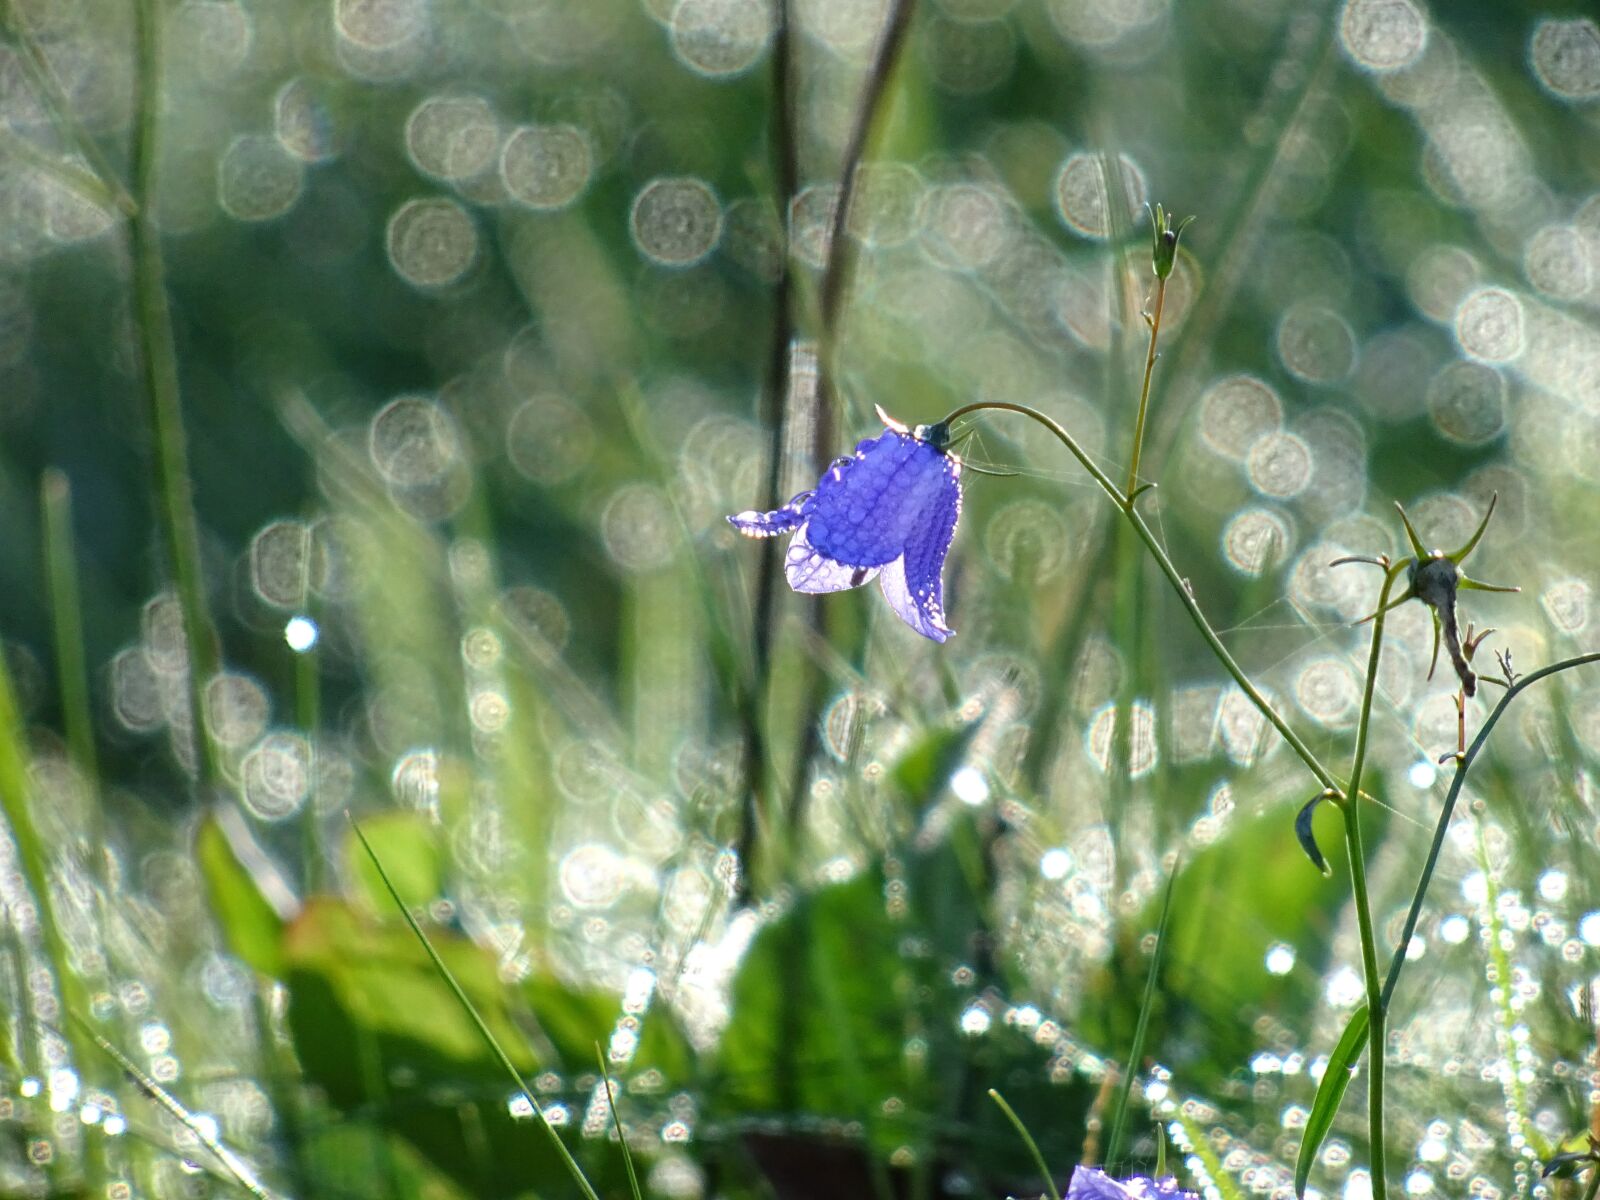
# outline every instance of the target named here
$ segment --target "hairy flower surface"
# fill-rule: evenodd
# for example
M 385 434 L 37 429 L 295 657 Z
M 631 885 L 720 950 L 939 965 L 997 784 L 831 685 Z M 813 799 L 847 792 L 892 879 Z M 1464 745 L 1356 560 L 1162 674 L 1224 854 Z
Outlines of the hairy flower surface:
M 959 517 L 961 460 L 948 451 L 948 428 L 943 425 L 906 427 L 878 411 L 887 428 L 881 436 L 858 443 L 854 455 L 834 461 L 813 491 L 800 493 L 779 509 L 768 512 L 746 511 L 727 518 L 746 537 L 767 537 L 793 532 L 785 557 L 785 573 L 791 588 L 800 593 L 834 592 L 860 586 L 876 576 L 893 611 L 915 631 L 941 644 L 954 632 L 945 624 L 942 600 L 942 571 Z

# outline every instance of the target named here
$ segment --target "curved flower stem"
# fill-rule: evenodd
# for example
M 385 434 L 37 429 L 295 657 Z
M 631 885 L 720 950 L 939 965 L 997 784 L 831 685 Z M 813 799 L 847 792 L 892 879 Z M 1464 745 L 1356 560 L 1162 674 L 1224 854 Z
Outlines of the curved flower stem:
M 1008 411 L 1029 417 L 1054 435 L 1082 465 L 1104 492 L 1123 512 L 1159 566 L 1210 649 L 1234 681 L 1323 786 L 1343 797 L 1345 789 L 1259 691 L 1231 655 L 1205 617 L 1189 587 L 1148 525 L 1132 505 L 1136 496 L 1125 495 L 1064 428 L 1042 412 L 1027 406 L 1004 401 L 978 401 L 960 407 L 946 417 L 943 423 L 950 424 L 962 416 L 985 410 Z
M 1584 665 L 1600 662 L 1600 652 L 1590 652 L 1552 664 L 1519 679 L 1509 687 L 1479 729 L 1471 744 L 1456 759 L 1456 770 L 1437 823 L 1428 855 L 1417 883 L 1413 898 L 1382 989 L 1381 1004 L 1385 1008 L 1392 997 L 1406 958 L 1406 951 L 1415 932 L 1421 909 L 1434 872 L 1451 819 L 1468 770 L 1486 743 L 1491 732 L 1509 706 L 1514 697 L 1534 683 L 1560 672 Z M 1600 1169 L 1594 1175 L 1600 1180 Z
M 1149 315 L 1150 334 L 1135 425 L 1126 492 L 1131 498 L 1138 485 L 1138 474 L 1155 362 L 1157 357 L 1157 347 L 1164 305 L 1167 278 L 1158 274 L 1152 314 Z
M 1386 1200 L 1384 1129 L 1384 1053 L 1386 1041 L 1386 1014 L 1379 982 L 1376 945 L 1364 864 L 1364 849 L 1360 820 L 1360 783 L 1368 748 L 1371 712 L 1376 686 L 1387 607 L 1394 583 L 1412 563 L 1408 558 L 1386 568 L 1374 625 L 1348 789 L 1337 801 L 1344 818 L 1347 852 L 1360 939 L 1368 1010 L 1368 1078 L 1370 1175 L 1373 1200 Z

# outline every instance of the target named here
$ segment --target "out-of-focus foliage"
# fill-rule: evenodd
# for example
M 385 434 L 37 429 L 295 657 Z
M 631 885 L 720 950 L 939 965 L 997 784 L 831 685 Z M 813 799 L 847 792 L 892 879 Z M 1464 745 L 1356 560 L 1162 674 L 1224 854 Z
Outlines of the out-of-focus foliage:
M 1376 584 L 1335 557 L 1403 552 L 1394 499 L 1433 545 L 1457 546 L 1500 497 L 1474 569 L 1523 593 L 1465 596 L 1462 609 L 1521 672 L 1595 646 L 1600 512 L 1600 27 L 1586 5 L 1495 0 L 922 0 L 875 106 L 843 238 L 830 245 L 841 178 L 895 0 L 139 0 L 165 33 L 158 109 L 141 108 L 134 0 L 9 0 L 0 45 L 0 621 L 10 691 L 0 691 L 0 1195 L 198 1196 L 237 1187 L 219 1158 L 94 1051 L 82 1018 L 288 1196 L 577 1194 L 348 835 L 354 817 L 602 1195 L 627 1188 L 594 1045 L 618 1083 L 617 1109 L 652 1196 L 1034 1195 L 1040 1181 L 985 1089 L 1007 1096 L 1061 1175 L 1100 1154 L 1137 1020 L 1166 874 L 1179 872 L 1123 1167 L 1153 1162 L 1158 1124 L 1178 1143 L 1187 1181 L 1223 1197 L 1284 1189 L 1325 1060 L 1364 994 L 1347 871 L 1324 881 L 1300 856 L 1293 816 L 1319 788 L 1207 651 L 1104 499 L 1054 441 L 995 412 L 958 452 L 1011 478 L 969 473 L 945 590 L 951 643 L 920 640 L 870 595 L 793 596 L 723 516 L 787 500 L 889 414 L 916 424 L 978 398 L 1044 409 L 1118 476 L 1126 469 L 1152 285 L 1142 205 L 1193 215 L 1167 293 L 1139 504 L 1232 652 L 1326 763 L 1348 762 Z M 1389 1180 L 1412 1196 L 1557 1194 L 1537 1165 L 1595 1123 L 1600 674 L 1574 670 L 1521 697 L 1472 776 L 1389 1018 Z M 1448 671 L 1428 681 L 1429 615 L 1410 604 L 1390 614 L 1367 774 L 1369 875 L 1382 945 L 1393 945 L 1459 741 Z M 124 189 L 159 223 L 179 370 L 189 487 L 158 477 Z M 222 672 L 198 683 L 219 777 L 203 778 L 182 615 L 164 531 L 191 501 Z M 1310 1178 L 1322 1194 L 1368 1197 L 1361 1073 Z M 38 495 L 48 467 L 70 486 L 73 539 L 45 541 Z M 155 192 L 140 195 L 130 155 L 139 127 L 160 131 Z

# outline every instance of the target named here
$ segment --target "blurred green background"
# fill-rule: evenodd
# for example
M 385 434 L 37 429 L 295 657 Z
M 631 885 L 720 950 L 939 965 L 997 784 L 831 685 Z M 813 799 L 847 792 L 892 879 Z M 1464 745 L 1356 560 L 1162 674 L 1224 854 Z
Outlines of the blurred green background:
M 890 415 L 915 424 L 977 399 L 1033 404 L 1064 424 L 1118 480 L 1127 466 L 1151 296 L 1145 202 L 1196 216 L 1168 291 L 1142 476 L 1160 486 L 1140 504 L 1226 644 L 1322 758 L 1349 759 L 1377 573 L 1331 559 L 1406 551 L 1391 502 L 1401 501 L 1430 545 L 1458 546 L 1499 496 L 1472 573 L 1523 592 L 1465 597 L 1462 611 L 1521 672 L 1595 647 L 1600 493 L 1600 31 L 1588 4 L 1375 0 L 138 0 L 160 54 L 125 0 L 9 0 L 0 53 L 0 613 L 11 702 L 0 732 L 0 1196 L 193 1197 L 241 1192 L 212 1135 L 274 1196 L 575 1196 L 576 1190 L 349 836 L 353 816 L 603 1196 L 629 1194 L 596 1044 L 647 1194 L 674 1197 L 1037 1195 L 1042 1181 L 986 1089 L 1011 1099 L 1061 1180 L 1079 1160 L 1148 1171 L 1158 1156 L 1213 1198 L 1282 1193 L 1324 1060 L 1363 988 L 1337 820 L 1316 820 L 1336 873 L 1323 880 L 1295 844 L 1293 815 L 1319 789 L 1215 662 L 1085 473 L 1035 426 L 993 413 L 966 444 L 965 506 L 945 578 L 949 644 L 920 640 L 875 593 L 791 596 L 768 545 L 739 540 L 723 516 L 784 501 Z M 1537 1164 L 1600 1120 L 1593 993 L 1600 956 L 1600 681 L 1590 667 L 1520 697 L 1469 783 L 1391 1015 L 1389 1179 L 1412 1196 L 1557 1195 Z M 1390 617 L 1367 781 L 1369 872 L 1383 945 L 1393 945 L 1448 780 L 1458 721 L 1448 664 L 1429 681 L 1429 615 L 1413 603 Z M 1312 1178 L 1320 1194 L 1368 1198 L 1361 1074 Z M 1169 875 L 1173 903 L 1125 1136 L 1108 1145 Z M 167 296 L 188 464 L 160 456 L 146 363 L 165 361 Z M 194 515 L 198 588 L 176 590 L 172 513 Z M 854 200 L 833 244 L 841 176 L 863 145 Z M 164 264 L 133 252 L 136 221 L 155 233 Z M 1467 703 L 1468 736 L 1495 692 Z

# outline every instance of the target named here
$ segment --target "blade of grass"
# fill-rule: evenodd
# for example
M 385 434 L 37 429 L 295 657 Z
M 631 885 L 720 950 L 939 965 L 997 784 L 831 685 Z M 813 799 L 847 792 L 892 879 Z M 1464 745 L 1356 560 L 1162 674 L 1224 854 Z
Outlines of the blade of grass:
M 258 1200 L 275 1200 L 275 1195 L 261 1181 L 254 1167 L 221 1141 L 206 1122 L 198 1118 L 111 1042 L 98 1033 L 75 1011 L 71 1012 L 72 1019 L 142 1092 L 192 1132 L 237 1183 Z
M 587 1200 L 600 1200 L 597 1194 L 555 1129 L 550 1123 L 543 1108 L 464 990 L 445 964 L 422 928 L 403 901 L 375 852 L 357 823 L 346 815 L 351 827 L 403 918 L 422 945 L 434 968 L 450 989 L 491 1053 L 513 1082 L 517 1091 L 528 1101 L 563 1164 Z
M 69 481 L 63 472 L 52 468 L 44 473 L 41 489 L 47 581 L 56 655 L 57 686 L 60 692 L 69 758 L 85 780 L 93 786 L 98 778 L 90 710 L 87 661 L 84 645 L 80 590 L 72 522 L 72 501 Z
M 1369 1016 L 1367 1007 L 1363 1004 L 1352 1015 L 1329 1060 L 1320 1083 L 1303 1133 L 1295 1170 L 1295 1191 L 1297 1198 L 1304 1195 L 1311 1168 L 1332 1125 L 1356 1066 L 1356 1061 L 1367 1043 Z
M 136 209 L 131 219 L 134 310 L 154 452 L 155 489 L 169 569 L 181 606 L 188 657 L 189 695 L 200 781 L 208 788 L 215 788 L 221 780 L 216 751 L 204 716 L 204 688 L 219 669 L 219 654 L 204 598 L 197 525 L 181 410 L 178 364 L 166 287 L 160 230 L 154 212 L 160 151 L 163 63 L 163 14 L 158 0 L 138 0 L 135 6 L 137 54 L 135 110 L 137 117 L 131 153 Z
M 1061 1200 L 1061 1196 L 1040 1150 L 1024 1124 L 1008 1103 L 997 1090 L 990 1088 L 987 1093 L 1005 1115 L 1015 1129 L 1031 1155 L 1044 1181 L 1052 1200 Z
M 621 1149 L 633 1200 L 643 1200 L 642 1192 L 615 1100 L 616 1094 L 606 1066 L 604 1052 L 597 1041 L 595 1048 L 597 1060 L 606 1092 L 609 1107 Z
M 1134 1036 L 1120 1090 L 1105 1157 L 1108 1166 L 1117 1163 L 1134 1078 L 1142 1058 L 1162 960 L 1175 885 L 1181 863 L 1175 861 L 1167 882 L 1156 937 Z

